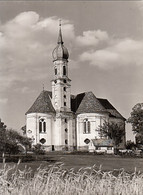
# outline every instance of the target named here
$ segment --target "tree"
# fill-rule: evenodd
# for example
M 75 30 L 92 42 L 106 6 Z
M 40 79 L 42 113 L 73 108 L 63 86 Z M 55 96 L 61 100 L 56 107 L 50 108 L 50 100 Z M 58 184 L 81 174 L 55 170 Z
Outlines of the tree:
M 132 130 L 136 133 L 142 133 L 143 135 L 143 103 L 139 103 L 135 105 L 132 109 L 131 115 L 127 121 L 129 124 L 130 122 L 132 126 Z
M 102 126 L 100 126 L 99 134 L 100 134 L 102 138 L 105 137 L 110 137 L 108 138 L 112 139 L 114 148 L 114 153 L 117 153 L 117 149 L 122 141 L 123 141 L 123 139 L 125 135 L 125 130 L 124 123 L 118 123 L 118 124 L 114 122 L 109 122 L 105 121 Z
M 21 135 L 16 131 L 12 129 L 6 129 L 6 126 L 0 121 L 1 122 L 0 125 L 0 152 L 3 153 L 8 153 L 9 155 L 11 154 L 15 154 L 19 152 L 19 144 L 23 145 L 25 147 L 26 153 L 27 151 L 27 147 L 30 147 L 31 143 L 31 140 L 28 138 Z
M 1 121 L 1 118 L 0 121 L 0 131 L 5 131 L 6 129 L 6 125 L 3 124 L 5 123 Z
M 5 123 L 1 121 L 1 118 L 0 120 L 0 151 L 3 152 L 4 152 L 5 148 L 5 137 L 6 129 L 6 125 L 3 124 Z
M 27 155 L 27 151 L 28 147 L 31 147 L 31 139 L 21 135 L 16 131 L 12 129 L 8 129 L 6 132 L 6 142 L 10 143 L 12 147 L 12 144 L 14 148 L 12 149 L 15 151 L 14 149 L 15 147 L 15 150 L 17 145 L 18 149 L 20 144 L 24 146 L 25 147 L 25 151 Z
M 131 123 L 132 127 L 132 131 L 136 134 L 136 138 L 137 144 L 143 144 L 143 103 L 139 103 L 135 105 L 132 109 L 131 115 L 127 121 L 129 123 Z

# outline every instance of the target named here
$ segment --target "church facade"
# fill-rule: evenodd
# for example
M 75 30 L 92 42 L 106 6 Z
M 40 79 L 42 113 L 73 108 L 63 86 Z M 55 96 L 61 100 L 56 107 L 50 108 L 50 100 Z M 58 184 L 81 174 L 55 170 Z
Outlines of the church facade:
M 61 29 L 61 25 L 60 25 L 57 45 L 52 54 L 53 58 L 53 68 L 54 76 L 51 82 L 52 86 L 52 91 L 47 91 L 43 90 L 30 108 L 26 113 L 26 135 L 32 139 L 33 145 L 40 143 L 44 146 L 46 151 L 63 151 L 67 150 L 71 151 L 76 150 L 80 151 L 99 150 L 113 150 L 112 140 L 106 139 L 101 139 L 99 131 L 99 126 L 103 124 L 105 120 L 106 121 L 111 121 L 117 123 L 121 123 L 125 125 L 125 120 L 123 116 L 113 107 L 107 99 L 97 98 L 91 91 L 82 93 L 75 95 L 71 95 L 71 81 L 68 75 L 68 62 L 69 54 L 67 49 L 64 45 Z M 125 141 L 125 137 L 124 136 L 122 146 L 123 146 Z

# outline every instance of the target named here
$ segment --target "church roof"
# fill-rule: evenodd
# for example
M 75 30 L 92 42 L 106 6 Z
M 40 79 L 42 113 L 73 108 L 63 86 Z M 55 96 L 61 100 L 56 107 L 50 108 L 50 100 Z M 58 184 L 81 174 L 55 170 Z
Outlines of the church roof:
M 104 107 L 110 114 L 110 117 L 121 118 L 125 120 L 127 120 L 115 109 L 107 99 L 103 99 L 99 98 L 98 99 L 100 102 Z
M 72 104 L 76 104 L 71 106 L 74 108 L 74 112 L 78 113 L 76 114 L 81 113 L 88 113 L 103 112 L 107 112 L 106 110 L 95 96 L 92 92 L 85 92 L 87 93 L 78 94 L 75 98 L 75 100 L 72 100 Z
M 125 120 L 125 119 L 111 104 L 107 99 L 97 98 L 95 96 L 92 92 L 85 92 L 87 93 L 82 93 L 75 96 L 72 95 L 71 98 L 71 110 L 77 114 L 82 113 L 87 113 L 104 112 L 108 112 L 110 115 L 110 117 L 120 118 Z
M 84 113 L 89 113 L 104 112 L 109 113 L 110 118 L 111 117 L 125 119 L 111 104 L 107 99 L 97 98 L 96 97 L 92 92 L 84 92 L 86 93 L 82 93 L 75 95 L 71 95 L 71 111 L 72 111 L 77 114 Z M 55 110 L 52 104 L 51 100 L 52 96 L 52 92 L 50 91 L 42 91 L 41 93 L 30 108 L 26 113 L 26 114 L 33 113 L 55 113 Z
M 55 110 L 53 106 L 51 101 L 52 93 L 49 91 L 44 91 L 44 89 L 41 93 L 30 108 L 26 113 L 26 114 L 33 113 L 55 113 Z

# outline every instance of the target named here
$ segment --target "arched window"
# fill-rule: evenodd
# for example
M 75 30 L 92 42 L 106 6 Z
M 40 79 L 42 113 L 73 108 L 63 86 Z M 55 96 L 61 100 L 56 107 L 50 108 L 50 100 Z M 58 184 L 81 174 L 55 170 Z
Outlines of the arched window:
M 66 138 L 65 142 L 66 146 L 68 144 L 68 140 Z
M 45 134 L 46 131 L 46 122 L 44 120 L 43 125 L 43 130 Z
M 63 91 L 66 91 L 66 87 L 62 88 L 65 90 Z
M 83 133 L 89 134 L 90 132 L 90 121 L 87 120 L 89 119 L 85 119 L 84 122 L 84 129 Z
M 39 121 L 39 133 L 43 132 L 42 131 L 42 123 L 43 122 Z
M 66 75 L 66 68 L 67 67 L 63 66 L 63 75 Z
M 45 119 L 41 118 L 39 121 L 39 133 L 45 133 L 46 131 L 46 124 Z
M 55 75 L 57 75 L 57 68 L 55 68 Z

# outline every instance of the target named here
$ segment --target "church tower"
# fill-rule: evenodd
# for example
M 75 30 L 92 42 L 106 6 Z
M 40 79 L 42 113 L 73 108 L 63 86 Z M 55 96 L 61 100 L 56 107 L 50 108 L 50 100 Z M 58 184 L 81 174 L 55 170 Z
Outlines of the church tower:
M 70 112 L 71 110 L 70 100 L 71 88 L 70 82 L 72 81 L 68 78 L 68 60 L 69 54 L 67 49 L 64 45 L 61 29 L 61 22 L 59 25 L 59 32 L 57 45 L 52 54 L 53 58 L 54 79 L 52 81 L 52 102 L 55 109 L 57 111 L 62 112 L 60 111 Z
M 59 32 L 57 44 L 56 48 L 54 49 L 52 54 L 53 58 L 53 67 L 54 77 L 52 81 L 52 104 L 56 112 L 54 127 L 54 129 L 52 133 L 53 135 L 53 141 L 52 141 L 55 148 L 55 150 L 65 150 L 65 148 L 69 150 L 73 149 L 75 133 L 74 129 L 75 123 L 74 116 L 73 118 L 73 113 L 71 110 L 71 83 L 70 85 L 71 80 L 68 77 L 68 62 L 69 54 L 67 49 L 64 45 L 61 28 L 61 22 L 59 25 Z

